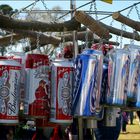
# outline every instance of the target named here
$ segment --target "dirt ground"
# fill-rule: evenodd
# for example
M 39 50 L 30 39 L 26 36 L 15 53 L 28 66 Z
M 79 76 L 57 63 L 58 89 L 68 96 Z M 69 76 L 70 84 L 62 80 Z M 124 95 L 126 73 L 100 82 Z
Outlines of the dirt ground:
M 121 133 L 118 140 L 140 140 L 140 126 L 138 120 L 139 119 L 134 119 L 134 121 L 133 125 L 128 124 L 127 127 L 127 133 L 125 134 Z

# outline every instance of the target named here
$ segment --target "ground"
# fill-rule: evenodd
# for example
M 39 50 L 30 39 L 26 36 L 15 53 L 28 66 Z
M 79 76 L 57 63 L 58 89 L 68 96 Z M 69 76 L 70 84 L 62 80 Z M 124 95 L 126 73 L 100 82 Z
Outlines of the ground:
M 123 134 L 121 133 L 119 137 L 119 140 L 140 140 L 140 126 L 138 122 L 138 119 L 134 119 L 134 124 L 132 125 L 128 124 L 127 127 L 127 131 L 128 133 L 127 134 Z

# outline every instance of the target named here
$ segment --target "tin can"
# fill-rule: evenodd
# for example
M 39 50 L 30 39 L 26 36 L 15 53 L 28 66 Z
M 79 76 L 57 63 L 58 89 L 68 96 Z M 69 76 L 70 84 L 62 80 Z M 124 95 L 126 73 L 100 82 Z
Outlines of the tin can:
M 50 113 L 50 71 L 49 60 L 47 55 L 39 54 L 28 54 L 26 60 L 25 72 L 26 76 L 26 92 L 27 94 L 26 99 L 25 110 L 28 116 L 30 116 L 36 118 L 44 118 L 49 117 Z
M 21 74 L 20 89 L 20 96 L 19 97 L 21 106 L 25 99 L 25 53 L 23 52 L 13 52 L 9 55 L 11 56 L 8 56 L 8 59 L 11 59 L 16 61 L 20 63 L 21 65 Z
M 137 89 L 138 77 L 138 73 L 140 61 L 140 47 L 137 47 L 132 45 L 132 46 L 129 47 L 130 55 L 130 67 L 129 74 L 128 85 L 128 89 L 127 96 L 128 100 L 130 100 L 134 102 L 137 100 Z
M 17 62 L 13 60 L 1 59 L 0 60 L 0 123 L 12 125 L 14 125 L 18 123 L 18 119 L 19 105 L 19 95 L 20 77 L 21 65 Z
M 117 49 L 114 53 L 113 52 L 109 58 L 108 71 L 108 91 L 106 100 L 107 104 L 114 106 L 125 106 L 126 104 L 127 97 L 128 79 L 129 74 L 130 58 L 129 52 L 121 49 Z
M 94 56 L 98 57 L 97 58 L 97 60 L 96 60 L 98 64 L 97 65 L 97 70 L 98 68 L 97 75 L 95 84 L 94 91 L 96 93 L 94 93 L 96 96 L 96 108 L 100 108 L 100 98 L 101 94 L 100 96 L 101 90 L 101 85 L 102 79 L 103 65 L 103 55 L 102 51 L 96 50 L 89 49 L 85 50 L 81 53 L 86 54 L 88 54 Z
M 97 73 L 97 75 L 95 80 L 95 84 L 93 93 L 96 99 L 95 102 L 96 109 L 95 110 L 95 115 L 94 115 L 96 119 L 101 120 L 103 117 L 104 112 L 104 108 L 100 105 L 101 99 L 101 86 L 102 80 L 103 64 L 103 55 L 102 51 L 90 49 L 87 49 L 83 51 L 82 54 L 87 54 L 92 56 L 97 57 L 97 70 L 98 68 Z
M 137 96 L 136 107 L 140 108 L 140 68 L 138 71 L 138 81 L 137 85 L 138 83 L 137 88 Z
M 72 123 L 71 109 L 72 105 L 72 101 L 73 83 L 73 77 L 74 71 L 73 62 L 65 59 L 58 59 L 54 61 L 53 60 L 51 67 L 52 72 L 51 75 L 51 85 L 52 89 L 51 98 L 51 111 L 50 122 L 59 123 L 61 124 L 66 123 Z
M 95 117 L 96 115 L 96 100 L 97 98 L 95 90 L 96 81 L 97 77 L 96 79 L 98 69 L 97 64 L 97 57 L 95 56 L 90 55 L 86 54 L 80 54 L 82 55 L 78 55 L 78 59 L 76 63 L 76 75 L 75 75 L 77 86 L 75 86 L 74 91 L 73 103 L 72 114 L 73 112 L 74 116 L 88 117 Z

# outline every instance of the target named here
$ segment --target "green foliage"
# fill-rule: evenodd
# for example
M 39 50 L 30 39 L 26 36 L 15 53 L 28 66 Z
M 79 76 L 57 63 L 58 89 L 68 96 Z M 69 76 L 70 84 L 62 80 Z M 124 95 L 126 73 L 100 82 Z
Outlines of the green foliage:
M 7 15 L 11 15 L 12 11 L 13 13 L 13 8 L 10 6 L 5 4 L 1 4 L 3 5 L 0 5 L 0 10 L 2 14 Z

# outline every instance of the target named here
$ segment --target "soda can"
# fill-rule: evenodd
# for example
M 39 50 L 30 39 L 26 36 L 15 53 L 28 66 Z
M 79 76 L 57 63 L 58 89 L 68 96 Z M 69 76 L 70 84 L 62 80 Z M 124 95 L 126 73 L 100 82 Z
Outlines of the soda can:
M 50 122 L 58 123 L 63 124 L 72 123 L 73 119 L 72 118 L 71 112 L 72 102 L 73 82 L 73 78 L 74 70 L 73 62 L 65 59 L 58 59 L 54 61 L 53 61 L 51 65 L 51 101 L 51 109 Z
M 136 107 L 139 108 L 140 108 L 140 68 L 138 71 L 138 81 L 137 85 L 138 83 L 137 88 L 137 94 Z M 139 66 L 140 66 L 140 65 L 139 64 Z
M 95 56 L 90 55 L 86 54 L 80 54 L 82 55 L 78 55 L 78 57 L 76 69 L 76 76 L 75 74 L 76 80 L 77 85 L 74 89 L 73 105 L 72 112 L 75 115 L 73 116 L 78 116 L 86 118 L 87 117 L 96 117 L 96 103 L 97 95 L 96 97 L 97 92 L 95 92 L 95 87 L 97 79 L 96 76 L 97 78 L 98 64 L 97 57 Z
M 129 74 L 130 58 L 129 52 L 125 50 L 121 49 L 117 49 L 116 51 L 111 54 L 109 58 L 108 69 L 108 91 L 106 100 L 107 104 L 114 106 L 125 106 L 126 104 L 127 97 L 128 79 Z
M 132 45 L 130 47 L 129 45 L 129 49 L 128 47 L 130 54 L 130 68 L 129 72 L 128 85 L 128 89 L 127 96 L 128 100 L 130 100 L 134 102 L 137 100 L 137 87 L 138 79 L 138 75 L 140 60 L 140 47 Z
M 88 55 L 96 56 L 97 58 L 97 68 L 98 68 L 96 80 L 95 80 L 97 84 L 96 83 L 94 89 L 93 94 L 97 95 L 96 96 L 96 98 L 95 103 L 96 101 L 95 105 L 96 103 L 95 115 L 96 117 L 95 118 L 99 120 L 102 119 L 104 112 L 104 108 L 100 105 L 101 99 L 101 86 L 102 80 L 103 64 L 103 54 L 101 50 L 86 49 L 81 53 L 84 54 L 90 54 Z
M 26 95 L 24 109 L 25 112 L 24 113 L 30 117 L 35 118 L 49 118 L 50 112 L 50 63 L 47 55 L 39 54 L 27 54 L 26 62 L 25 66 L 26 84 Z
M 84 54 L 88 54 L 94 56 L 98 57 L 97 58 L 97 64 L 98 62 L 97 67 L 98 67 L 97 70 L 98 68 L 97 75 L 95 84 L 94 91 L 96 93 L 94 93 L 96 96 L 96 108 L 100 108 L 100 98 L 101 94 L 100 96 L 101 90 L 101 85 L 102 79 L 103 65 L 103 55 L 102 51 L 89 49 L 84 50 L 82 53 Z
M 21 65 L 21 74 L 20 89 L 20 97 L 19 95 L 20 103 L 21 107 L 25 99 L 26 94 L 25 96 L 25 53 L 23 52 L 13 52 L 9 54 L 11 55 L 7 57 L 9 58 L 7 59 L 11 59 L 16 61 L 20 63 Z
M 0 123 L 5 124 L 14 125 L 18 124 L 19 120 L 18 121 L 19 105 L 19 95 L 20 81 L 20 77 L 21 65 L 17 62 L 13 60 L 4 59 L 0 59 Z

